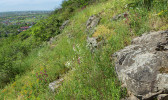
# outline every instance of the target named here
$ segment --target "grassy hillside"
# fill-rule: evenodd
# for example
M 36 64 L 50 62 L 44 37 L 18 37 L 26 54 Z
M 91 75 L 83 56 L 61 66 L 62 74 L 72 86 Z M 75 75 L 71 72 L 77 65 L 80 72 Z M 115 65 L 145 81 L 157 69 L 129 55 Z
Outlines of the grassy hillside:
M 16 99 L 21 100 L 28 99 L 51 100 L 79 100 L 83 99 L 90 100 L 118 100 L 125 96 L 126 96 L 126 89 L 121 88 L 121 84 L 118 80 L 115 73 L 113 61 L 111 55 L 115 52 L 130 44 L 131 39 L 144 33 L 151 31 L 164 30 L 168 29 L 167 0 L 154 0 L 150 3 L 143 2 L 136 0 L 100 0 L 99 2 L 89 3 L 82 3 L 83 6 L 73 6 L 74 2 L 64 2 L 62 9 L 57 10 L 45 20 L 41 21 L 33 27 L 25 32 L 20 33 L 19 35 L 10 37 L 6 39 L 1 38 L 0 47 L 0 73 L 2 77 L 0 79 L 1 88 L 0 93 L 0 99 L 11 100 Z M 96 14 L 97 14 L 102 18 L 93 35 L 96 36 L 102 37 L 106 40 L 106 44 L 102 47 L 98 49 L 93 53 L 90 52 L 86 42 L 87 35 L 85 31 L 86 29 L 86 23 L 90 16 Z M 48 88 L 48 84 L 60 78 L 65 78 L 62 84 L 54 93 Z M 112 20 L 113 16 L 120 14 L 126 12 L 127 12 L 129 16 L 125 18 L 118 19 L 117 21 Z M 60 31 L 59 28 L 63 22 L 69 18 L 70 22 L 64 30 Z M 54 42 L 48 43 L 49 38 L 56 36 Z

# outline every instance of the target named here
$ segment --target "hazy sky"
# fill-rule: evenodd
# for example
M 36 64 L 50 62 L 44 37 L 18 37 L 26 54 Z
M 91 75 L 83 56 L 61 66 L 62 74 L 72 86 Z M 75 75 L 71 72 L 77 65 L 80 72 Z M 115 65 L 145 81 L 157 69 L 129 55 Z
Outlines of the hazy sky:
M 0 12 L 11 11 L 20 11 L 35 10 L 53 10 L 58 7 L 59 7 L 59 6 L 63 0 L 0 0 Z

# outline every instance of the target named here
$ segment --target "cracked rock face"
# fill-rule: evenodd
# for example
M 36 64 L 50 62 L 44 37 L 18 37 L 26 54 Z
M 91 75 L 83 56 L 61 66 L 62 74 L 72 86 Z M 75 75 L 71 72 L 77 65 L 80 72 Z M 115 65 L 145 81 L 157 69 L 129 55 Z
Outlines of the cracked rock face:
M 97 15 L 94 15 L 90 16 L 90 17 L 87 22 L 86 25 L 87 30 L 85 31 L 90 35 L 92 35 L 94 33 L 95 29 L 94 29 L 98 24 L 100 20 L 100 17 Z
M 65 80 L 62 78 L 60 79 L 59 79 L 49 84 L 49 87 L 53 92 L 62 85 L 60 84 Z
M 104 39 L 100 39 L 99 37 L 87 37 L 87 45 L 90 49 L 92 53 L 93 53 L 96 48 L 100 48 L 104 43 L 105 42 Z
M 60 28 L 60 30 L 62 30 L 69 24 L 70 20 L 66 20 L 62 25 Z
M 168 94 L 168 44 L 168 31 L 162 31 L 157 32 L 150 32 L 149 34 L 145 34 L 140 37 L 133 39 L 132 44 L 119 51 L 112 55 L 115 61 L 115 68 L 118 76 L 121 82 L 126 86 L 127 90 L 140 99 L 150 99 L 157 96 L 157 95 L 164 94 Z
M 92 17 L 91 15 L 87 21 L 86 26 L 87 40 L 87 47 L 89 47 L 92 53 L 98 48 L 100 48 L 104 43 L 105 42 L 103 38 L 97 37 L 92 37 L 92 35 L 96 29 L 97 24 L 98 25 L 101 18 L 97 15 L 92 15 Z
M 115 21 L 120 20 L 118 19 L 122 19 L 128 17 L 128 13 L 126 12 L 115 16 L 113 16 L 112 20 Z

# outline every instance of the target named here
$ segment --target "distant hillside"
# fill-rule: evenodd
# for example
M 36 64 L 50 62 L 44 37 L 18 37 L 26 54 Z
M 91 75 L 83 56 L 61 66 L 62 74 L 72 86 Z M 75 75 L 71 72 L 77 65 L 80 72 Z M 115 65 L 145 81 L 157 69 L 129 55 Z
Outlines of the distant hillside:
M 53 11 L 13 11 L 11 12 L 0 12 L 0 17 L 6 17 L 11 16 L 22 15 L 35 14 L 49 14 Z

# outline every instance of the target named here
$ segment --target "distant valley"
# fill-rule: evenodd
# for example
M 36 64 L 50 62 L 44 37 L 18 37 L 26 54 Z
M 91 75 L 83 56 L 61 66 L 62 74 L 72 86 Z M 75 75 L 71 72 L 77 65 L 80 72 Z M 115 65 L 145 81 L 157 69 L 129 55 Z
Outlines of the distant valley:
M 6 37 L 10 35 L 18 34 L 23 31 L 25 31 L 30 28 L 37 23 L 40 19 L 44 19 L 47 18 L 48 14 L 52 13 L 50 12 L 52 11 L 16 11 L 14 12 L 0 12 L 0 37 Z

